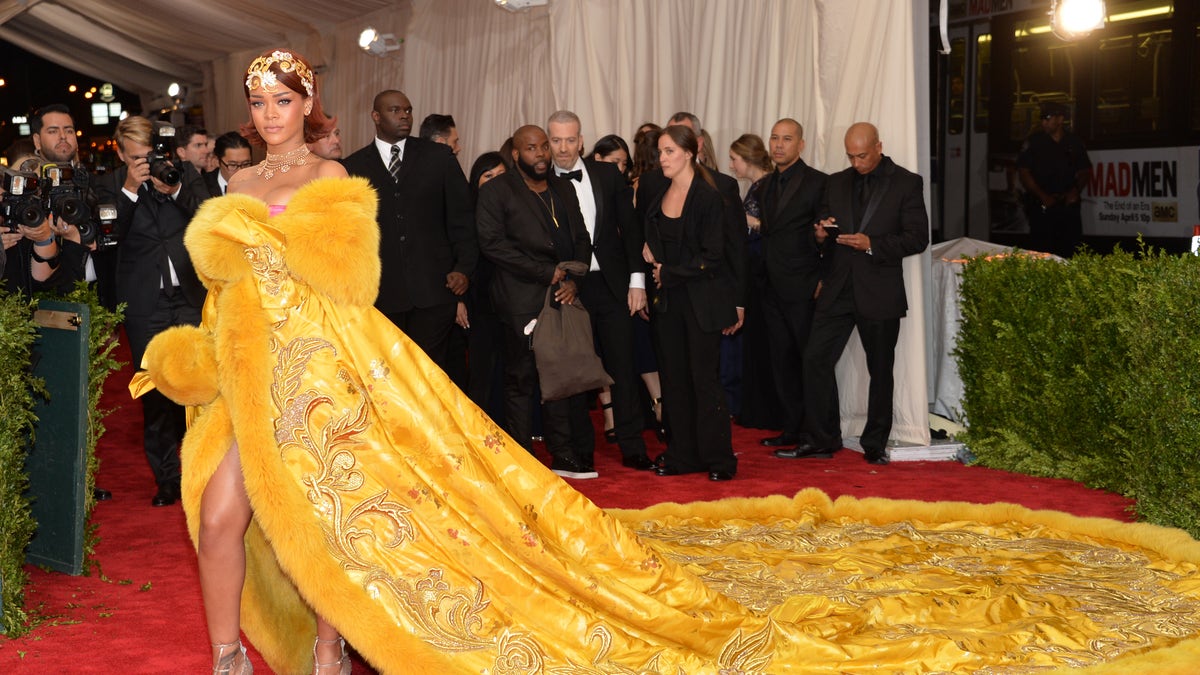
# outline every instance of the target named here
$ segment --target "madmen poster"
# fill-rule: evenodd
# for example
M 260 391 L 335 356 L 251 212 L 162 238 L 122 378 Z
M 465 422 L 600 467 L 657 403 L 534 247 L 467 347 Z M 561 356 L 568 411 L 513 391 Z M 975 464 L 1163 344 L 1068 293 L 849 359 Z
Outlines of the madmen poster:
M 1200 225 L 1200 146 L 1120 150 L 1088 150 L 1093 166 L 1090 182 L 1082 197 L 1082 217 L 1085 234 L 1101 236 L 1132 236 L 1140 233 L 1148 237 L 1192 237 L 1194 225 Z

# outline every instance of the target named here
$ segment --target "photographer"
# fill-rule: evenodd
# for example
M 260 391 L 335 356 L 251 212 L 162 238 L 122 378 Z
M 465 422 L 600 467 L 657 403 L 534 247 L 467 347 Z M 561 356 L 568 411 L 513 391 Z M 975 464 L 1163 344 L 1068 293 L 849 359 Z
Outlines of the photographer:
M 79 228 L 69 224 L 39 203 L 44 219 L 40 222 L 20 222 L 20 218 L 0 216 L 0 236 L 5 252 L 4 279 L 6 290 L 30 296 L 43 291 L 67 293 L 73 290 L 75 283 L 85 278 L 87 248 L 82 245 Z M 71 166 L 78 150 L 73 120 L 66 105 L 52 104 L 38 109 L 31 116 L 32 143 L 37 156 L 8 157 L 10 170 L 6 175 L 0 190 L 17 176 L 31 174 L 40 178 L 42 164 L 49 163 Z M 34 195 L 5 195 L 3 211 L 25 211 L 22 207 L 42 200 Z M 71 179 L 83 195 L 87 190 L 87 173 L 79 167 Z M 89 214 L 83 224 L 85 228 L 95 224 Z
M 205 291 L 194 270 L 183 242 L 184 233 L 202 197 L 183 183 L 181 170 L 171 159 L 174 141 L 173 127 L 158 125 L 143 117 L 130 116 L 118 124 L 114 135 L 123 166 L 104 178 L 101 193 L 117 204 L 116 235 L 119 241 L 117 269 L 117 300 L 126 303 L 125 327 L 135 367 L 139 365 L 148 342 L 156 334 L 174 325 L 198 324 Z M 167 506 L 179 498 L 180 469 L 178 447 L 184 432 L 184 411 L 155 390 L 143 396 L 145 453 L 158 487 L 152 506 Z

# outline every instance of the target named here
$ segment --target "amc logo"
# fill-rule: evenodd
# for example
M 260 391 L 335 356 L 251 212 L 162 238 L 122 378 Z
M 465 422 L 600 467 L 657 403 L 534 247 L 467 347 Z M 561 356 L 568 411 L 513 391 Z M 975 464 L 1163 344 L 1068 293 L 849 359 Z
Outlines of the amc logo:
M 1177 222 L 1178 218 L 1178 209 L 1177 202 L 1154 202 L 1151 204 L 1152 210 L 1152 222 Z

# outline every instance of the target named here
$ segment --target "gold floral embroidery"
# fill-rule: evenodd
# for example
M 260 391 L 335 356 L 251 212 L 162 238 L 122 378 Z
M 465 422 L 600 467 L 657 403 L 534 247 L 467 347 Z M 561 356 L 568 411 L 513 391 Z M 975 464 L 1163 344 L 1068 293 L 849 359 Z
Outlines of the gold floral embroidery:
M 491 602 L 484 599 L 483 583 L 476 580 L 473 594 L 463 590 L 453 590 L 443 579 L 443 570 L 432 568 L 425 577 L 411 585 L 407 580 L 391 577 L 376 567 L 364 578 L 364 585 L 375 597 L 380 589 L 390 591 L 423 640 L 436 647 L 451 652 L 473 651 L 493 646 L 494 640 L 478 635 L 484 623 L 482 615 Z
M 244 249 L 244 255 L 254 273 L 259 279 L 260 286 L 267 297 L 278 295 L 288 279 L 288 271 L 277 251 L 271 245 L 265 244 L 254 247 L 248 247 Z
M 506 630 L 499 638 L 497 642 L 497 655 L 494 668 L 495 675 L 540 675 L 543 671 L 544 666 L 543 651 L 541 647 L 536 641 L 526 634 Z
M 306 366 L 318 352 L 328 350 L 336 356 L 336 348 L 326 340 L 314 338 L 296 338 L 279 350 L 272 391 L 274 402 L 281 414 L 275 423 L 275 436 L 282 456 L 297 449 L 306 453 L 315 461 L 316 470 L 302 477 L 308 500 L 325 515 L 327 543 L 346 569 L 367 570 L 373 565 L 358 553 L 355 543 L 360 540 L 370 541 L 377 538 L 377 533 L 392 530 L 391 540 L 385 543 L 385 547 L 397 547 L 407 540 L 414 540 L 417 532 L 409 519 L 410 509 L 395 501 L 389 501 L 386 489 L 365 498 L 347 511 L 341 494 L 359 490 L 365 482 L 353 451 L 359 444 L 358 438 L 370 424 L 369 406 L 360 386 L 346 370 L 339 368 L 338 379 L 357 394 L 355 406 L 339 415 L 335 412 L 323 425 L 315 421 L 314 412 L 321 406 L 332 406 L 332 399 L 312 389 L 301 391 Z M 381 517 L 388 522 L 388 527 L 379 527 L 373 522 Z

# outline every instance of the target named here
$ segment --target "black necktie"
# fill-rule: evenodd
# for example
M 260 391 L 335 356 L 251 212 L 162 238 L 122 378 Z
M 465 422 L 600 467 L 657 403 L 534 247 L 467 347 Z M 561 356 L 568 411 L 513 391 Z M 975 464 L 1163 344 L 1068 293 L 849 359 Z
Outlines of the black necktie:
M 577 182 L 582 182 L 582 170 L 575 170 L 561 173 L 560 177 L 568 178 Z
M 865 207 L 870 198 L 871 190 L 870 182 L 872 177 L 869 173 L 865 175 L 862 175 L 859 184 L 859 201 L 861 206 Z
M 391 155 L 388 170 L 394 181 L 398 182 L 398 174 L 401 166 L 400 149 L 398 145 L 391 145 Z

